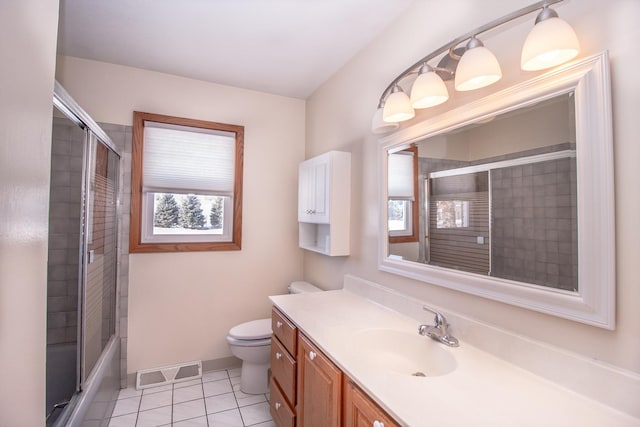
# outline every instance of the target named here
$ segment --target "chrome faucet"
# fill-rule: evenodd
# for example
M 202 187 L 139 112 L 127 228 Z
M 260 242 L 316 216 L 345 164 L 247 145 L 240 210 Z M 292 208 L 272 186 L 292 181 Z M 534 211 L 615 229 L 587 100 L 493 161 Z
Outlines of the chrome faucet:
M 444 315 L 423 305 L 423 309 L 435 314 L 434 325 L 428 325 L 424 324 L 419 326 L 418 331 L 420 335 L 427 336 L 448 346 L 454 347 L 458 347 L 459 343 L 457 339 L 449 334 L 448 329 L 449 325 Z

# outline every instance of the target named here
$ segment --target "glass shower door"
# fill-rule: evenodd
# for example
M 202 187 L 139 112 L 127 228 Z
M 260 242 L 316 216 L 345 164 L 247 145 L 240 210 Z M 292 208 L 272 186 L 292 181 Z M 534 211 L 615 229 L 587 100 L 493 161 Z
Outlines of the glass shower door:
M 80 371 L 81 386 L 89 377 L 111 336 L 115 334 L 115 320 L 117 269 L 117 197 L 119 156 L 110 149 L 92 133 L 90 132 L 88 144 L 85 180 L 85 212 L 83 228 L 85 237 L 83 270 L 84 282 L 81 298 L 81 331 L 82 339 Z

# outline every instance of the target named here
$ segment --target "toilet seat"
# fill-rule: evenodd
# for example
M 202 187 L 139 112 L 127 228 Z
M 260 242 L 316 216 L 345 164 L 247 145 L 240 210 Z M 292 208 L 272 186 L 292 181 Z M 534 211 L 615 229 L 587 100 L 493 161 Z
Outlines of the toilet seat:
M 271 318 L 261 319 L 240 324 L 230 329 L 228 335 L 227 339 L 231 344 L 231 340 L 236 341 L 269 341 L 272 334 L 271 323 Z
M 226 339 L 229 345 L 233 345 L 241 347 L 249 347 L 270 346 L 271 344 L 271 338 L 260 339 L 254 340 L 246 340 L 236 339 L 230 336 L 227 336 Z

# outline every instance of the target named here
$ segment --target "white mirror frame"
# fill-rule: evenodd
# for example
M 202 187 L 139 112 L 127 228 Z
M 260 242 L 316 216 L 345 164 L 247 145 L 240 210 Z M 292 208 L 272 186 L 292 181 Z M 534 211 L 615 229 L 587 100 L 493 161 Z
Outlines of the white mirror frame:
M 615 330 L 615 239 L 612 113 L 608 53 L 606 52 L 571 63 L 527 81 L 398 131 L 379 140 L 378 164 L 380 172 L 380 218 L 379 269 L 406 277 L 607 329 Z M 389 243 L 387 227 L 387 152 L 405 147 L 414 142 L 464 126 L 480 120 L 539 102 L 570 91 L 575 91 L 575 113 L 577 162 L 578 292 L 565 291 L 537 285 L 470 273 L 389 257 Z

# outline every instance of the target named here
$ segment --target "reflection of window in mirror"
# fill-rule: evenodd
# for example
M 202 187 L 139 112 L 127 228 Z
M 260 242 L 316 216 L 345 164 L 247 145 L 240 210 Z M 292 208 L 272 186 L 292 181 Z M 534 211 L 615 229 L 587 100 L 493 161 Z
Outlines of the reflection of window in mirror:
M 469 201 L 457 200 L 440 200 L 436 202 L 437 215 L 436 226 L 438 228 L 465 228 L 469 227 Z
M 419 225 L 417 220 L 418 216 L 418 162 L 417 147 L 413 146 L 404 150 L 389 154 L 388 161 L 389 176 L 388 189 L 388 226 L 390 243 L 417 242 Z

